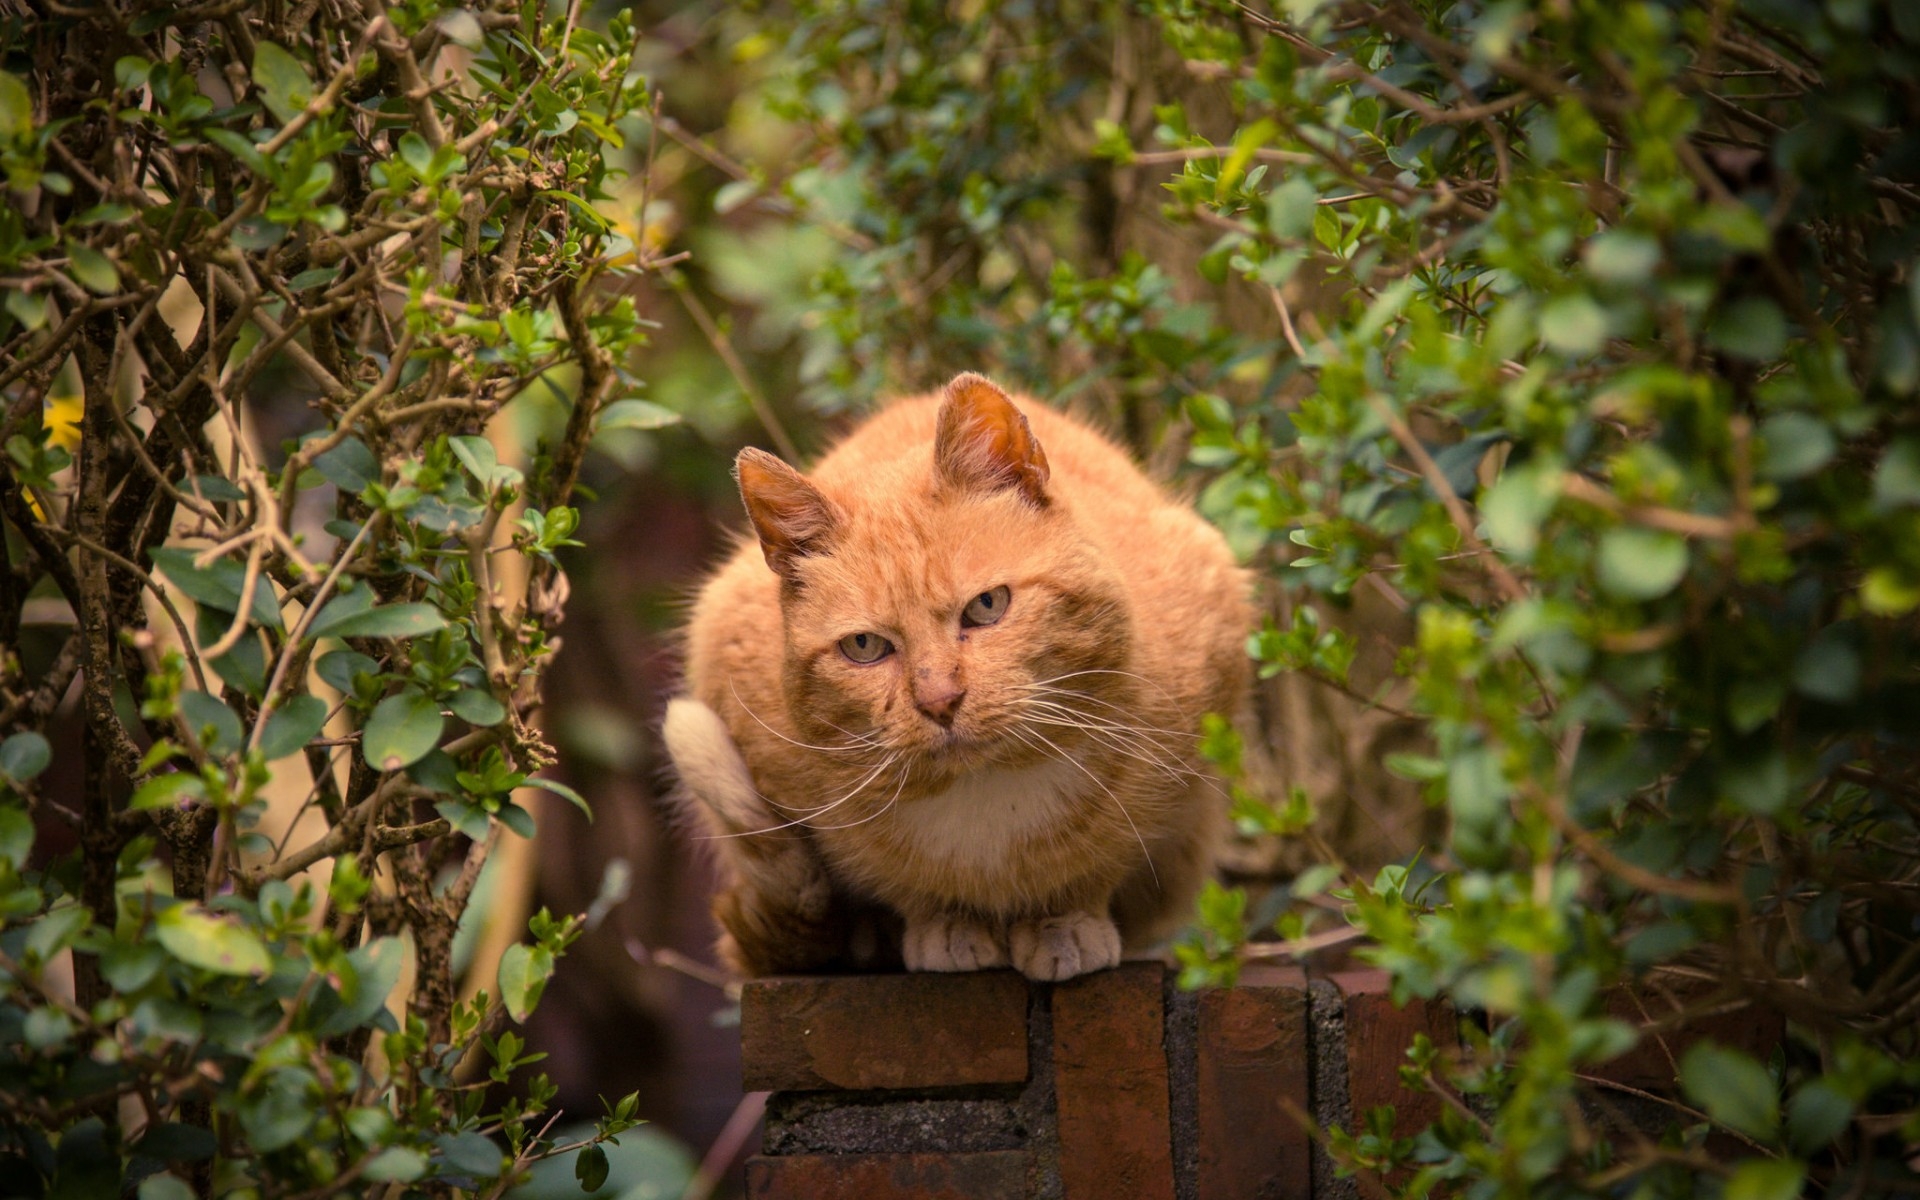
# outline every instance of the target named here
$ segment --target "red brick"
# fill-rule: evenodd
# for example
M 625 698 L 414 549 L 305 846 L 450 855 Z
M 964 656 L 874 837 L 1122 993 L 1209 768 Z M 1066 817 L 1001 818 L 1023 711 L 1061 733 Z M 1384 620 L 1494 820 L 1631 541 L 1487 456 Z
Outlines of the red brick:
M 1251 967 L 1243 971 L 1237 988 L 1200 993 L 1197 1078 L 1198 1153 L 1197 1195 L 1200 1200 L 1309 1200 L 1311 1159 L 1306 979 L 1298 968 Z
M 1425 1033 L 1440 1046 L 1458 1045 L 1457 1017 L 1450 1003 L 1412 998 L 1404 1007 L 1396 1006 L 1391 998 L 1389 973 L 1383 970 L 1357 970 L 1329 975 L 1345 1000 L 1345 1030 L 1351 1107 L 1356 1128 L 1363 1127 L 1369 1109 L 1390 1104 L 1396 1108 L 1396 1136 L 1409 1137 L 1433 1122 L 1440 1114 L 1442 1101 L 1430 1092 L 1408 1090 L 1400 1084 L 1399 1071 L 1417 1034 Z M 1362 1196 L 1371 1198 L 1386 1195 L 1379 1178 L 1362 1175 L 1359 1180 Z M 1392 1183 L 1405 1183 L 1403 1175 L 1389 1176 Z
M 1163 968 L 1157 963 L 1133 963 L 1056 985 L 1052 999 L 1055 1077 L 1060 1170 L 1065 1200 L 1170 1200 L 1173 1194 L 1168 1071 L 1164 1053 Z
M 909 1154 L 755 1156 L 746 1163 L 747 1195 L 751 1200 L 831 1200 L 851 1196 L 863 1200 L 1015 1200 L 1025 1194 L 1028 1155 L 1018 1150 L 956 1154 L 917 1153 Z
M 742 995 L 742 1047 L 746 1090 L 892 1089 L 1023 1082 L 1028 1078 L 1027 984 L 1013 972 L 769 978 L 747 982 Z

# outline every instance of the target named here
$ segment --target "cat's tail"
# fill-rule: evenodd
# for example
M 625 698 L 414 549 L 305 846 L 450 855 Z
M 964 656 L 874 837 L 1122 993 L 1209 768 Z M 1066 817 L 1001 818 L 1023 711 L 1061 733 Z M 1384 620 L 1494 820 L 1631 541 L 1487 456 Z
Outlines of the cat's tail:
M 714 899 L 713 912 L 724 930 L 717 949 L 723 961 L 737 972 L 750 976 L 808 970 L 834 958 L 841 940 L 830 883 L 806 833 L 779 815 L 756 790 L 750 771 L 726 725 L 714 710 L 699 700 L 682 697 L 669 702 L 662 730 L 665 746 L 691 802 L 688 807 L 715 853 L 727 882 Z

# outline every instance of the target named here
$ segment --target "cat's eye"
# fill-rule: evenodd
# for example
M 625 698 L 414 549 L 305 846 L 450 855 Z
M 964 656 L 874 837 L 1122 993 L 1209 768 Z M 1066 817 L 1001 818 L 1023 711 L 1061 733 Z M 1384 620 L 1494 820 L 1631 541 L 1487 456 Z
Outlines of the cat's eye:
M 893 645 L 880 635 L 868 632 L 862 632 L 847 636 L 840 641 L 839 646 L 844 656 L 854 663 L 864 665 L 880 661 L 893 651 Z
M 1004 615 L 1010 599 L 1010 590 L 1003 585 L 977 595 L 963 609 L 961 617 L 962 627 L 980 627 L 994 624 Z

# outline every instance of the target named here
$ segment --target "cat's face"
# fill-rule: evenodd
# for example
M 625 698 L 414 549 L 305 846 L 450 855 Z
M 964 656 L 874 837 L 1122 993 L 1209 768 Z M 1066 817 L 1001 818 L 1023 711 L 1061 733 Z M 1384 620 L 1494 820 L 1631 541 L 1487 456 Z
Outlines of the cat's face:
M 876 470 L 857 490 L 828 496 L 771 458 L 741 459 L 741 483 L 769 560 L 783 576 L 785 689 L 791 714 L 809 741 L 822 746 L 862 745 L 904 755 L 935 776 L 983 765 L 1037 763 L 1081 742 L 1080 732 L 1060 716 L 1097 698 L 1112 705 L 1125 702 L 1130 620 L 1120 579 L 1047 495 L 1045 456 L 1005 395 L 984 382 L 950 389 L 936 445 Z

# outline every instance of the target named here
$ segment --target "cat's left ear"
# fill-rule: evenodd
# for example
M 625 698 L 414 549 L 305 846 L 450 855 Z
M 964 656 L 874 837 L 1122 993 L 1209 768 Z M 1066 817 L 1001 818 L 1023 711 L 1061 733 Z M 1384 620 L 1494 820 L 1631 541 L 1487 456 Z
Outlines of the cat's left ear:
M 826 553 L 830 542 L 843 518 L 839 508 L 796 470 L 773 455 L 748 446 L 736 457 L 735 472 L 743 499 L 769 567 L 784 577 L 792 577 L 797 558 Z
M 1016 486 L 1030 503 L 1042 508 L 1049 502 L 1044 488 L 1050 476 L 1048 461 L 1027 420 L 1003 390 L 981 375 L 965 372 L 948 383 L 939 413 L 935 447 L 935 465 L 943 480 L 958 487 L 994 491 Z

